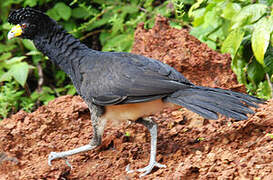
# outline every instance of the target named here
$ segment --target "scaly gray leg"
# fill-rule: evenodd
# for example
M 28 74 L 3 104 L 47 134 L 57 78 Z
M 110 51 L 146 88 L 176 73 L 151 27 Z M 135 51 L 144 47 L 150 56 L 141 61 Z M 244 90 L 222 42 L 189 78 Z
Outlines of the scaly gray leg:
M 60 152 L 51 152 L 48 158 L 48 163 L 51 167 L 51 161 L 55 159 L 62 158 L 66 159 L 67 156 L 73 155 L 78 153 L 83 152 L 94 149 L 95 148 L 101 144 L 101 138 L 103 134 L 104 128 L 105 122 L 106 124 L 106 119 L 99 118 L 104 114 L 104 107 L 95 105 L 90 103 L 88 105 L 91 115 L 91 119 L 93 130 L 93 137 L 90 142 L 89 144 L 71 150 Z M 69 164 L 68 160 L 66 160 L 66 164 L 70 167 L 72 168 L 73 167 Z
M 150 156 L 150 160 L 148 166 L 145 167 L 140 169 L 134 170 L 130 170 L 129 165 L 126 168 L 127 173 L 131 173 L 135 171 L 141 172 L 145 172 L 139 176 L 141 177 L 144 176 L 150 173 L 154 167 L 163 168 L 167 167 L 166 166 L 166 165 L 161 164 L 157 162 L 156 161 L 157 136 L 157 125 L 152 119 L 146 118 L 141 118 L 136 121 L 136 122 L 142 124 L 149 129 L 149 130 L 151 137 L 151 145 Z

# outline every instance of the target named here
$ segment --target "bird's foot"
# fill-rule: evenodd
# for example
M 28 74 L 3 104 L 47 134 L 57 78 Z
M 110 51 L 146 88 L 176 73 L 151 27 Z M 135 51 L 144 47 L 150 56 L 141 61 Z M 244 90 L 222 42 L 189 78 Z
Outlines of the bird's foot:
M 61 158 L 65 159 L 67 165 L 71 168 L 72 168 L 71 164 L 68 161 L 66 157 L 79 153 L 94 149 L 95 148 L 99 145 L 95 144 L 97 145 L 92 144 L 92 142 L 91 140 L 91 144 L 89 144 L 82 146 L 81 147 L 66 151 L 60 152 L 51 152 L 49 155 L 48 160 L 48 164 L 49 166 L 53 165 L 51 163 L 52 160 Z
M 69 166 L 72 170 L 72 166 L 69 162 L 68 160 L 65 156 L 64 157 L 62 153 L 55 152 L 51 152 L 49 155 L 48 160 L 48 165 L 51 166 L 52 166 L 52 165 L 51 161 L 55 159 L 63 158 L 65 161 L 68 167 Z
M 126 168 L 126 172 L 128 173 L 132 173 L 136 171 L 141 172 L 145 172 L 141 174 L 140 177 L 141 177 L 145 176 L 151 172 L 154 167 L 162 168 L 166 168 L 166 165 L 161 164 L 155 161 L 156 162 L 149 163 L 149 165 L 143 168 L 142 168 L 135 170 L 130 170 L 130 165 L 128 164 Z

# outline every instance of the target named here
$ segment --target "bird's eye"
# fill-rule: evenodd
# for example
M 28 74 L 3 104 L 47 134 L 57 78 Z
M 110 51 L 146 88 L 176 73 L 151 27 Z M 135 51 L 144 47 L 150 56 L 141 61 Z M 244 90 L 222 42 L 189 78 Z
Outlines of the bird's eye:
M 26 28 L 28 26 L 26 24 L 22 24 L 21 26 L 22 28 Z

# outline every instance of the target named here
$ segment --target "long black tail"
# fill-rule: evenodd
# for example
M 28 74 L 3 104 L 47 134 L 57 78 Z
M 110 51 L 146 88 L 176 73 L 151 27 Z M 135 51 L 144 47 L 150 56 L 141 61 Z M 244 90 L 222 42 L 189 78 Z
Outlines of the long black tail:
M 227 117 L 233 118 L 237 120 L 242 120 L 247 119 L 247 114 L 254 114 L 254 111 L 247 107 L 249 106 L 254 107 L 258 107 L 257 103 L 263 103 L 264 100 L 245 94 L 217 88 L 213 88 L 198 86 L 193 86 L 193 87 L 181 90 L 178 91 L 169 96 L 164 99 L 168 102 L 174 103 L 182 106 L 208 119 L 218 119 L 218 113 L 225 115 Z

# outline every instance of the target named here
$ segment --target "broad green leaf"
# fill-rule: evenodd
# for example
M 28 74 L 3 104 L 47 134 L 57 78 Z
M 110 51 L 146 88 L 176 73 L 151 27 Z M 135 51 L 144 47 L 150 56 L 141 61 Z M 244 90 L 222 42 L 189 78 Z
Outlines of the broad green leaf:
M 204 8 L 200 8 L 202 9 L 198 9 L 194 11 L 193 12 L 194 21 L 192 23 L 194 27 L 199 26 L 204 23 L 204 16 L 206 9 Z
M 251 82 L 256 85 L 257 85 L 264 79 L 265 75 L 265 73 L 262 65 L 261 65 L 255 60 L 253 60 L 252 63 L 249 64 L 247 70 L 248 77 Z
M 36 50 L 37 52 L 37 50 L 32 41 L 27 39 L 23 39 L 22 42 L 24 44 L 25 48 L 32 51 L 32 50 Z
M 207 35 L 213 33 L 219 29 L 222 23 L 222 20 L 219 15 L 215 8 L 214 8 L 206 13 L 205 14 L 203 18 L 204 22 L 199 26 L 192 28 L 190 34 L 196 37 L 203 42 L 206 42 L 206 44 L 208 40 Z M 209 41 L 211 41 L 210 39 Z M 214 43 L 215 45 L 215 42 Z
M 266 5 L 262 4 L 250 4 L 250 5 L 243 7 L 241 11 L 232 19 L 232 25 L 231 29 L 235 29 L 241 26 L 246 24 L 250 24 L 256 21 L 260 18 L 266 13 L 267 7 Z
M 207 44 L 210 48 L 216 50 L 216 43 L 213 41 L 208 39 L 203 41 L 203 42 Z
M 211 26 L 215 28 L 219 27 L 222 23 L 222 21 L 220 17 L 220 15 L 216 8 L 214 8 L 210 11 L 208 11 L 205 15 L 204 20 L 204 24 L 205 28 L 207 26 Z
M 61 18 L 65 20 L 67 20 L 71 17 L 72 11 L 71 13 L 71 8 L 64 3 L 62 2 L 57 3 L 54 7 L 54 10 L 55 8 Z
M 232 20 L 232 19 L 241 9 L 240 5 L 236 3 L 234 3 L 228 2 L 226 6 L 223 11 L 222 15 L 221 16 L 226 19 L 231 20 Z
M 270 25 L 266 17 L 264 17 L 257 23 L 252 34 L 251 43 L 253 52 L 257 60 L 260 64 L 264 65 L 264 55 L 269 44 L 271 29 L 272 28 L 268 26 Z
M 31 56 L 30 55 L 34 56 L 32 55 L 41 55 L 42 53 L 41 52 L 36 50 L 33 50 L 29 52 L 25 55 Z
M 8 72 L 3 73 L 0 78 L 0 82 L 7 81 L 8 81 L 12 78 L 12 74 L 9 70 Z
M 77 26 L 74 21 L 70 20 L 63 22 L 62 25 L 68 32 L 70 32 L 77 28 Z
M 5 53 L 4 52 L 1 56 L 0 54 L 0 61 L 6 60 L 10 58 L 10 57 L 13 55 L 9 52 Z M 0 68 L 1 68 L 1 67 L 0 66 Z
M 77 7 L 77 8 L 72 9 L 72 16 L 75 18 L 85 18 L 89 16 L 89 13 L 86 8 L 81 7 Z
M 62 18 L 61 17 L 58 13 L 56 9 L 52 8 L 53 9 L 49 9 L 46 13 L 48 16 L 57 21 L 58 21 Z
M 237 75 L 237 79 L 239 83 L 244 84 L 246 85 L 247 81 L 246 77 L 246 73 L 245 69 L 244 69 L 247 63 L 244 58 L 241 57 L 242 52 L 243 48 L 239 48 L 238 51 L 237 55 L 233 58 L 232 59 L 231 67 L 233 71 Z
M 197 0 L 197 2 L 190 7 L 192 8 L 190 8 L 188 13 L 190 17 L 193 15 L 193 10 L 194 10 L 200 7 L 201 3 L 205 0 Z
M 5 61 L 7 62 L 5 63 L 9 65 L 10 63 L 10 65 L 16 63 L 21 62 L 24 58 L 25 60 L 26 56 L 21 56 L 17 57 L 14 57 L 9 60 Z
M 7 22 L 2 24 L 2 28 L 5 30 L 10 30 L 13 26 L 13 25 Z
M 240 29 L 236 29 L 229 33 L 229 34 L 223 43 L 221 48 L 221 52 L 223 53 L 227 53 L 231 54 L 232 58 L 232 60 L 235 56 L 239 48 L 244 36 L 244 31 L 243 31 Z
M 13 44 L 5 45 L 7 44 L 0 44 L 0 54 L 4 52 L 9 52 L 14 49 L 18 47 L 17 46 Z
M 271 15 L 272 16 L 266 17 L 268 24 L 269 32 L 270 30 L 271 34 L 272 36 L 273 28 L 273 16 Z
M 27 79 L 28 74 L 29 70 L 29 65 L 25 62 L 20 62 L 22 63 L 15 64 L 11 67 L 10 71 L 15 80 L 22 86 L 24 86 Z
M 25 0 L 24 5 L 24 6 L 28 6 L 33 7 L 37 5 L 37 1 L 39 0 Z

